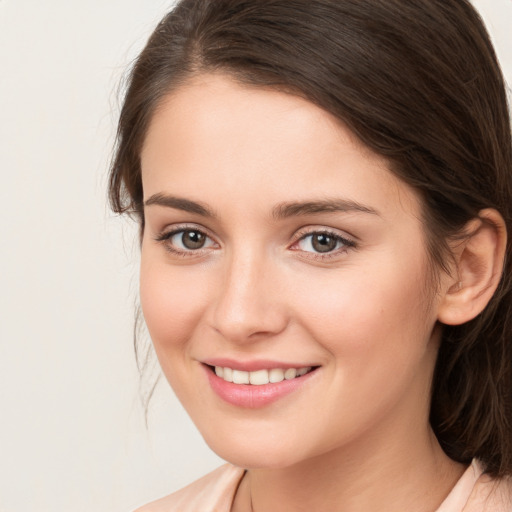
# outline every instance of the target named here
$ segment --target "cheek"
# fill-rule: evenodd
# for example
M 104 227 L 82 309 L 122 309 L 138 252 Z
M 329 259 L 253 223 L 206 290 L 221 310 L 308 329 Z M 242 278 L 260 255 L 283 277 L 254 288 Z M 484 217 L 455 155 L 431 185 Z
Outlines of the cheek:
M 158 354 L 163 349 L 170 350 L 182 348 L 190 337 L 198 322 L 207 300 L 209 284 L 204 275 L 198 275 L 197 270 L 193 273 L 187 271 L 182 268 L 178 271 L 166 263 L 151 262 L 143 254 L 141 263 L 140 282 L 140 299 L 144 318 L 153 342 Z
M 190 341 L 199 325 L 208 299 L 209 282 L 205 275 L 198 275 L 197 268 L 193 273 L 184 267 L 174 267 L 166 264 L 161 257 L 152 259 L 143 253 L 141 261 L 140 282 L 140 298 L 143 315 L 157 356 L 164 375 L 178 397 L 185 405 L 190 402 L 191 387 L 186 385 L 193 370 L 191 352 L 192 347 Z
M 295 305 L 303 312 L 298 316 L 304 319 L 305 326 L 315 339 L 337 359 L 355 361 L 354 370 L 364 372 L 368 366 L 379 367 L 386 372 L 386 364 L 390 371 L 420 357 L 426 349 L 435 320 L 432 310 L 425 298 L 425 266 L 420 262 L 406 262 L 391 258 L 388 263 L 384 258 L 374 270 L 370 265 L 364 265 L 364 271 L 351 270 L 340 274 L 331 279 L 319 281 L 311 280 L 308 287 L 308 293 L 301 296 L 301 302 Z
M 427 308 L 421 285 L 424 275 L 420 268 L 400 268 L 408 277 L 397 281 L 397 272 L 388 270 L 384 263 L 379 272 L 373 275 L 354 272 L 355 279 L 345 276 L 331 285 L 326 282 L 310 286 L 300 305 L 304 327 L 310 335 L 328 353 L 326 369 L 330 392 L 320 399 L 319 409 L 331 411 L 332 417 L 328 425 L 337 425 L 326 438 L 336 441 L 339 437 L 338 430 L 351 433 L 369 428 L 392 411 L 398 411 L 397 407 L 417 409 L 419 415 L 424 404 L 423 398 L 429 396 L 430 381 L 436 354 L 435 344 L 430 343 L 432 330 L 435 320 Z

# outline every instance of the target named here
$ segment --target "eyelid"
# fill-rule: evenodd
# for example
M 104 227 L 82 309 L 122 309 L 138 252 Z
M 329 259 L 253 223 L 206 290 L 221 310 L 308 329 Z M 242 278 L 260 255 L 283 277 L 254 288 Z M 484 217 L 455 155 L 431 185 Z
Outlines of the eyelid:
M 343 240 L 350 244 L 355 245 L 357 244 L 357 237 L 335 228 L 319 225 L 312 225 L 303 227 L 296 231 L 293 237 L 295 243 L 306 236 L 314 234 L 326 234 Z
M 202 225 L 192 222 L 188 222 L 178 223 L 180 222 L 166 225 L 161 229 L 157 230 L 156 236 L 166 236 L 172 233 L 189 230 L 196 231 L 203 233 L 209 237 L 215 240 L 215 236 L 209 229 Z

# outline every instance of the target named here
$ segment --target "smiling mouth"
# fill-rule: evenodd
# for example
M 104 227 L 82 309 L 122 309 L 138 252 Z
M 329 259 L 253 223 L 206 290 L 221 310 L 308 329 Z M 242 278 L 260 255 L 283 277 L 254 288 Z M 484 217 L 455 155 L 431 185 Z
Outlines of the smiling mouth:
M 269 384 L 275 384 L 287 380 L 293 380 L 304 376 L 319 368 L 310 366 L 306 367 L 281 369 L 281 368 L 264 369 L 253 371 L 245 371 L 233 369 L 228 367 L 214 366 L 208 365 L 211 371 L 213 371 L 218 377 L 226 382 L 237 384 L 259 386 Z

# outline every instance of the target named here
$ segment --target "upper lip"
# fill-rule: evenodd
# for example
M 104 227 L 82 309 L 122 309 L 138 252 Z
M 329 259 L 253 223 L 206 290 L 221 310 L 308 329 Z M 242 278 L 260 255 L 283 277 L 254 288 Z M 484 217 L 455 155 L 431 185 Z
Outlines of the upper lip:
M 293 363 L 271 360 L 264 360 L 260 359 L 248 361 L 238 361 L 228 358 L 213 358 L 201 361 L 204 364 L 211 366 L 227 367 L 236 370 L 251 372 L 266 369 L 277 369 L 275 368 L 283 369 L 294 368 L 298 369 L 306 367 L 313 367 L 317 365 L 306 363 Z

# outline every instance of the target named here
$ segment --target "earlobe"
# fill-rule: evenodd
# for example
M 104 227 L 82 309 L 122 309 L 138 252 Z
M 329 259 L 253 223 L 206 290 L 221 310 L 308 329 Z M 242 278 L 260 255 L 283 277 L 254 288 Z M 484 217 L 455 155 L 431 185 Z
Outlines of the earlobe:
M 463 232 L 468 235 L 453 248 L 454 258 L 454 271 L 444 282 L 441 300 L 438 311 L 438 320 L 442 323 L 449 325 L 459 325 L 471 320 L 483 311 L 493 295 L 499 283 L 503 269 L 507 236 L 505 223 L 501 215 L 495 209 L 486 209 L 479 212 L 478 218 L 472 219 L 465 227 Z

